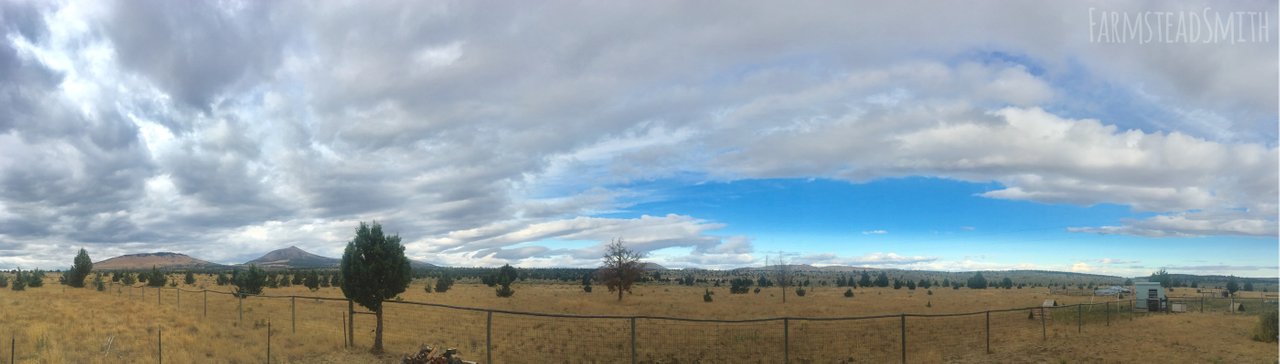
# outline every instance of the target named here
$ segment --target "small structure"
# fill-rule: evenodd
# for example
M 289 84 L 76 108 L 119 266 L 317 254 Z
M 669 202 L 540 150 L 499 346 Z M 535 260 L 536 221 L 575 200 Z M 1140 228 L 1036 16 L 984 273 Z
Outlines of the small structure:
M 1245 308 L 1242 303 L 1232 303 L 1230 308 L 1232 313 L 1240 312 L 1244 312 Z
M 1182 313 L 1187 311 L 1185 303 L 1173 303 L 1171 304 L 1170 305 L 1170 311 L 1176 313 Z
M 1058 306 L 1058 305 L 1054 299 L 1047 299 L 1042 303 L 1042 307 L 1054 307 Z
M 1167 300 L 1165 289 L 1161 286 L 1159 282 L 1135 282 L 1135 310 L 1156 311 L 1161 311 L 1165 309 Z

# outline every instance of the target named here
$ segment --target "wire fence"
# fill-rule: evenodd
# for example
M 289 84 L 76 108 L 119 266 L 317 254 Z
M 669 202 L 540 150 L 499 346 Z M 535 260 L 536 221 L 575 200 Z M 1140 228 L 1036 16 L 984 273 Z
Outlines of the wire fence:
M 1135 319 L 1154 312 L 1134 310 L 1135 299 L 1046 307 L 1030 307 L 947 314 L 906 314 L 848 317 L 783 317 L 737 320 L 720 320 L 668 317 L 555 314 L 486 309 L 419 302 L 393 301 L 384 302 L 384 348 L 391 353 L 412 353 L 425 344 L 458 348 L 466 358 L 483 363 L 534 363 L 538 362 L 597 363 L 760 362 L 770 363 L 943 362 L 1024 347 L 1029 342 L 1084 334 L 1099 327 L 1129 324 Z M 243 347 L 245 351 L 265 350 L 264 361 L 282 358 L 295 361 L 304 358 L 280 353 L 280 349 L 305 344 L 310 347 L 361 348 L 371 347 L 376 317 L 344 298 L 256 295 L 237 296 L 229 292 L 115 285 L 105 291 L 136 302 L 173 307 L 179 314 L 238 327 L 266 329 L 260 347 Z M 1259 314 L 1278 309 L 1273 298 L 1169 298 L 1163 310 Z M 148 340 L 157 350 L 145 358 L 163 363 L 165 339 L 163 331 L 149 332 L 122 340 Z M 11 360 L 18 350 L 15 337 L 5 343 Z

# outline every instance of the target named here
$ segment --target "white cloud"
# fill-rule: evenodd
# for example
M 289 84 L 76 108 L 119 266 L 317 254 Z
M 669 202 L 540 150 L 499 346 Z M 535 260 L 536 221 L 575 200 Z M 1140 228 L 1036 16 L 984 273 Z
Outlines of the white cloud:
M 866 230 L 861 232 L 864 235 L 881 235 L 888 234 L 888 231 L 884 230 Z

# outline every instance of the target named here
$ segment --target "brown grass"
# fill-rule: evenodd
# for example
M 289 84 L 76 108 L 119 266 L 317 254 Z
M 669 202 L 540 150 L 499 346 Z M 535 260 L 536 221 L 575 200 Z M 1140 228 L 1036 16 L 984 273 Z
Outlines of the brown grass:
M 179 363 L 258 363 L 266 361 L 266 322 L 272 325 L 272 363 L 368 363 L 394 361 L 364 354 L 371 340 L 372 316 L 357 315 L 355 349 L 343 349 L 342 326 L 346 303 L 304 299 L 246 298 L 241 322 L 235 297 L 210 292 L 205 316 L 205 294 L 151 289 L 115 289 L 107 293 L 51 285 L 20 292 L 0 289 L 0 362 L 8 361 L 8 338 L 17 336 L 18 363 L 88 363 L 157 362 L 157 330 L 163 330 L 164 361 Z M 985 317 L 907 318 L 908 356 L 911 362 L 1130 362 L 1152 358 L 1159 362 L 1275 362 L 1277 347 L 1248 339 L 1257 317 L 1212 313 L 1129 317 L 1113 311 L 1109 327 L 1098 311 L 1085 312 L 1083 332 L 1078 334 L 1073 309 L 1056 311 L 1047 326 L 1048 340 L 1041 340 L 1040 321 L 1028 320 L 1026 310 L 991 314 L 992 354 L 985 354 Z M 778 289 L 732 296 L 725 288 L 713 288 L 715 302 L 702 303 L 703 286 L 642 285 L 620 302 L 602 289 L 588 295 L 576 285 L 518 282 L 514 298 L 495 298 L 492 288 L 464 281 L 445 294 L 423 292 L 420 280 L 401 296 L 404 300 L 516 311 L 581 314 L 731 319 L 861 316 L 904 313 L 949 313 L 1035 306 L 1048 297 L 1067 304 L 1090 301 L 1090 297 L 1050 297 L 1044 289 L 1000 290 L 937 289 L 929 296 L 925 290 L 857 289 L 855 298 L 844 298 L 844 289 L 817 287 L 805 297 L 790 296 L 784 306 Z M 631 326 L 628 319 L 590 320 L 493 314 L 493 355 L 497 362 L 628 362 Z M 641 362 L 773 362 L 781 359 L 782 321 L 742 323 L 705 323 L 638 319 L 637 346 Z M 792 362 L 893 362 L 900 359 L 900 317 L 852 321 L 789 321 Z M 414 351 L 419 344 L 459 347 L 467 359 L 484 361 L 486 314 L 401 304 L 387 304 L 387 350 L 397 355 Z M 266 294 L 342 297 L 336 287 L 311 292 L 301 286 L 267 290 Z M 203 285 L 217 290 L 205 276 L 191 290 Z

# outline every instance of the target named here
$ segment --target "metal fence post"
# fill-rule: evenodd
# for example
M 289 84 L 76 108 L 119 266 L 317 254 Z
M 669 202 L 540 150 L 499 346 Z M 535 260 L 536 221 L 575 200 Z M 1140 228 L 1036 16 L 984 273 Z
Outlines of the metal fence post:
M 272 321 L 268 320 L 267 341 L 267 354 L 266 358 L 267 364 L 270 364 L 271 360 L 271 338 L 272 334 L 271 329 L 271 322 Z
M 296 314 L 295 305 L 296 297 L 291 296 L 291 333 L 296 334 Z
M 486 362 L 491 363 L 493 362 L 492 357 L 492 341 L 491 337 L 492 327 L 492 311 L 487 311 L 486 328 Z
M 342 333 L 340 336 L 342 339 L 344 348 L 348 347 L 347 342 L 345 336 L 346 336 L 347 328 L 346 316 L 344 315 L 340 312 L 340 316 L 342 323 Z
M 201 292 L 203 297 L 202 299 L 203 303 L 203 314 L 206 318 L 207 316 L 207 290 Z
M 906 318 L 905 313 L 900 314 L 900 325 L 901 347 L 901 362 L 905 364 L 907 361 L 907 348 L 906 323 Z
M 1082 310 L 1083 304 L 1077 304 L 1078 311 L 1077 315 L 1078 327 L 1078 333 L 1082 332 Z
M 991 334 L 990 323 L 990 311 L 986 311 L 985 319 L 986 323 L 986 353 L 989 354 L 991 353 L 990 346 L 990 338 Z
M 1044 307 L 1040 307 L 1041 316 L 1042 330 L 1042 340 L 1047 340 L 1046 317 L 1046 312 Z
M 1109 307 L 1110 305 L 1108 300 L 1105 304 L 1106 324 L 1106 326 L 1109 326 L 1110 320 L 1110 312 Z
M 631 363 L 635 364 L 637 360 L 636 341 L 636 318 L 631 316 L 630 320 L 631 346 Z
M 162 338 L 162 328 L 158 328 L 157 332 L 158 354 L 158 362 L 162 364 L 163 362 Z

